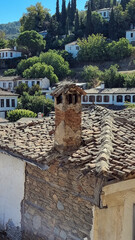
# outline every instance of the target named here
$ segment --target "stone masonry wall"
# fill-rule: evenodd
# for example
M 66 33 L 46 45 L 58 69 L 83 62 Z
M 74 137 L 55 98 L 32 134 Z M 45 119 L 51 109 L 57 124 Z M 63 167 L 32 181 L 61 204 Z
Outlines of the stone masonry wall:
M 93 204 L 98 204 L 101 185 L 99 180 L 96 180 L 96 178 L 88 175 L 80 179 L 77 178 L 81 171 L 74 168 L 69 170 L 69 166 L 59 168 L 57 162 L 55 165 L 51 166 L 49 170 L 45 171 L 41 170 L 34 166 L 27 164 L 26 169 L 26 181 L 25 188 L 26 192 L 25 197 L 23 204 L 22 210 L 23 216 L 22 220 L 23 232 L 23 239 L 32 240 L 81 240 L 85 238 L 90 240 L 90 232 L 92 228 L 93 220 L 93 211 L 92 213 Z

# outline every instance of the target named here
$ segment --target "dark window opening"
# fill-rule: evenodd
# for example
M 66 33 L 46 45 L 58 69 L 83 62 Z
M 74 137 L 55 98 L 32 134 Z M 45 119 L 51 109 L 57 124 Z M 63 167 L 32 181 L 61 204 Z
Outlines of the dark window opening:
M 88 96 L 83 96 L 83 102 L 88 102 Z
M 126 95 L 125 97 L 125 101 L 130 102 L 131 102 L 131 96 L 130 95 Z
M 6 107 L 10 107 L 10 100 L 8 99 L 6 99 Z
M 15 107 L 15 99 L 12 99 L 12 107 Z
M 11 51 L 10 56 L 11 57 L 13 57 L 13 53 Z
M 118 95 L 117 98 L 117 102 L 123 102 L 123 96 L 122 95 Z
M 133 33 L 131 33 L 131 38 L 133 38 Z
M 1 99 L 1 107 L 4 107 L 4 99 Z
M 37 81 L 37 85 L 40 85 L 40 81 Z
M 36 85 L 35 84 L 35 81 L 32 81 L 32 86 Z
M 57 100 L 57 104 L 63 103 L 62 102 L 62 94 L 61 94 L 55 99 Z
M 89 102 L 95 102 L 95 96 L 89 96 Z
M 69 104 L 72 104 L 72 96 L 73 95 L 69 94 Z
M 78 100 L 77 94 L 73 94 L 73 104 L 76 104 Z
M 4 57 L 4 53 L 2 53 L 2 57 Z
M 109 96 L 105 95 L 107 96 L 104 96 L 104 102 L 109 102 Z
M 106 12 L 104 12 L 104 18 L 106 16 Z
M 96 97 L 97 102 L 102 102 L 102 96 L 97 96 L 97 99 Z
M 133 97 L 133 102 L 135 102 L 135 94 Z
M 8 54 L 7 53 L 6 51 L 6 58 Z

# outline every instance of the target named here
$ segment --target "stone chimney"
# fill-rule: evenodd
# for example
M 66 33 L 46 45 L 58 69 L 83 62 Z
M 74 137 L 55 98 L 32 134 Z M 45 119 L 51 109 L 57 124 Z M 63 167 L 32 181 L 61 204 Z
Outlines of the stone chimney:
M 61 83 L 58 86 L 51 95 L 54 96 L 55 100 L 55 134 L 54 145 L 57 150 L 61 152 L 62 151 L 67 150 L 67 151 L 75 149 L 79 147 L 81 143 L 81 111 L 82 107 L 81 102 L 81 95 L 86 95 L 85 91 L 80 88 L 73 83 L 65 81 Z

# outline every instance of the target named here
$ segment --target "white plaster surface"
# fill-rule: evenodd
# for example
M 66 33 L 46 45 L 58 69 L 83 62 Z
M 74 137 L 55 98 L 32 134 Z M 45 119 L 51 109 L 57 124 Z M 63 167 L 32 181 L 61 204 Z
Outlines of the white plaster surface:
M 25 172 L 25 163 L 22 161 L 16 158 L 6 154 L 0 152 L 0 224 L 4 229 L 6 226 L 7 222 L 11 219 L 15 226 L 21 226 L 21 201 L 23 200 L 24 196 L 24 192 Z

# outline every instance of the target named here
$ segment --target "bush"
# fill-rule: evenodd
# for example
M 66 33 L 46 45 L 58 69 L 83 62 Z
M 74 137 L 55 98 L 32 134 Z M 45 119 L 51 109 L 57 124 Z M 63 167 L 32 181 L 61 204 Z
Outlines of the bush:
M 97 66 L 88 65 L 90 66 L 86 66 L 83 68 L 83 72 L 82 75 L 83 79 L 87 82 L 87 88 L 94 87 L 95 87 L 99 84 L 100 80 L 99 80 L 101 76 L 102 73 Z
M 10 111 L 7 113 L 7 119 L 12 122 L 16 121 L 23 117 L 34 118 L 38 115 L 37 114 L 31 111 L 23 109 L 18 109 Z
M 16 73 L 16 69 L 9 69 L 6 71 L 4 71 L 4 76 L 15 76 L 17 72 Z

